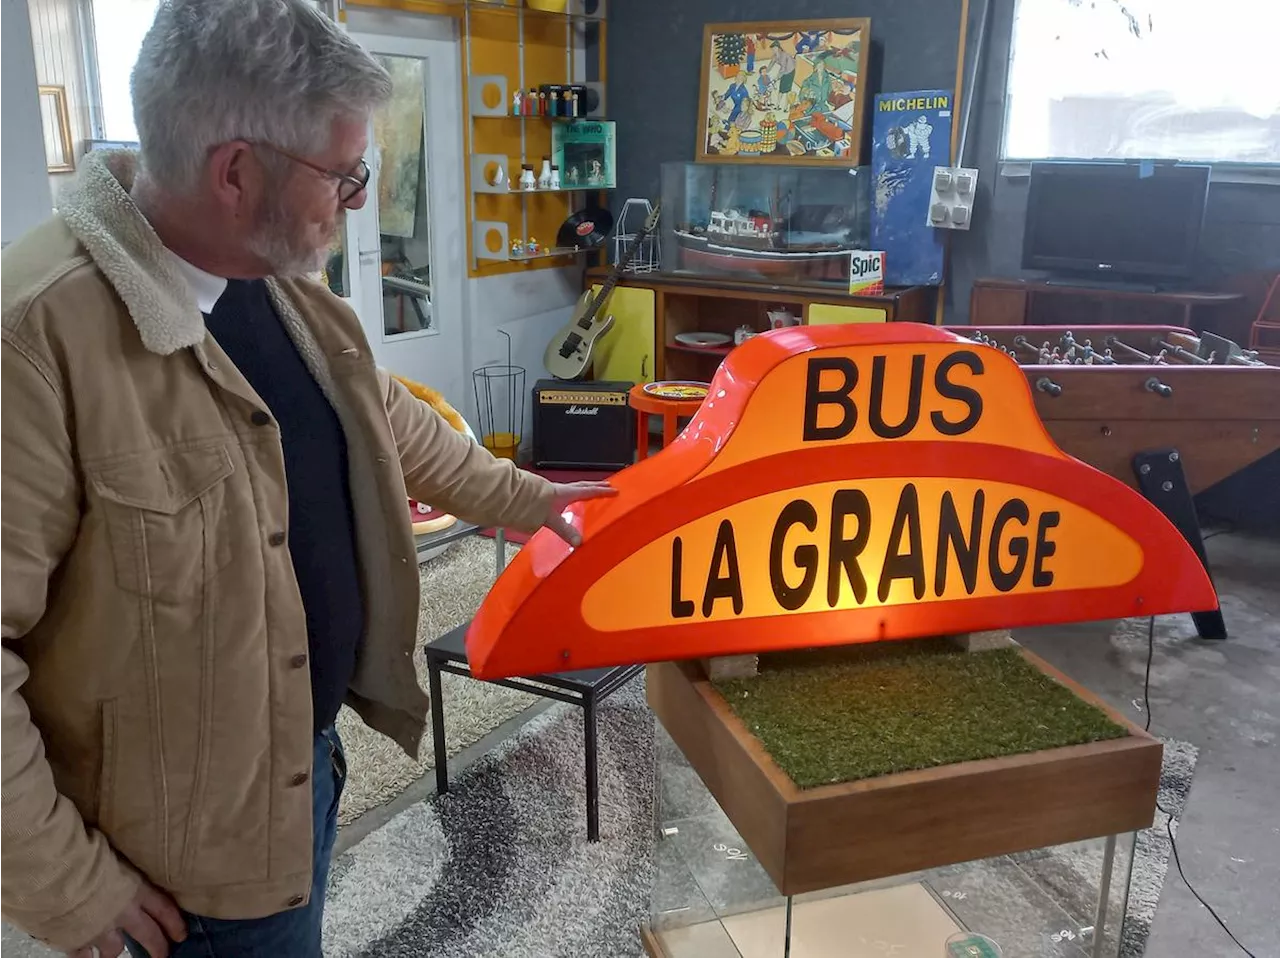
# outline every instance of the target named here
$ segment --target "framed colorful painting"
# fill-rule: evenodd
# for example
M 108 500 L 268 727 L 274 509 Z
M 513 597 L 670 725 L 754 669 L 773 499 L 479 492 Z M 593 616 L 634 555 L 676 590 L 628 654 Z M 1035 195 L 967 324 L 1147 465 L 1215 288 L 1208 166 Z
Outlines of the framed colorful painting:
M 870 45 L 870 18 L 848 19 L 707 24 L 704 31 L 699 102 L 698 160 L 851 166 L 861 163 L 864 104 L 868 97 L 863 81 Z

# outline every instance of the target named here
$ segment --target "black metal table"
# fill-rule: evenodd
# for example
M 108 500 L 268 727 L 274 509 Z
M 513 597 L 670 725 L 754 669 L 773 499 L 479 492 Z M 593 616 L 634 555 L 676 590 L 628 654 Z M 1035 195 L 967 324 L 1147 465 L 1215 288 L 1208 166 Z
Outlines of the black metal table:
M 643 666 L 622 666 L 541 675 L 528 678 L 496 679 L 492 683 L 581 707 L 584 713 L 585 759 L 588 840 L 594 842 L 599 840 L 598 779 L 597 766 L 597 708 L 600 702 L 643 671 Z M 465 623 L 426 645 L 424 651 L 427 658 L 437 789 L 440 794 L 448 791 L 447 756 L 441 690 L 441 673 L 445 671 L 465 677 L 472 677 L 466 655 L 464 640 L 469 623 Z

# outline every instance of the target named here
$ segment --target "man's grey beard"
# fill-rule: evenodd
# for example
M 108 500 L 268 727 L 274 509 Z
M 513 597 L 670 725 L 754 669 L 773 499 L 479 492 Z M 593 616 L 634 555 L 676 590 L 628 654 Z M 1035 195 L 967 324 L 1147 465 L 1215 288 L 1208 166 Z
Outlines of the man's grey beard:
M 302 237 L 304 232 L 277 196 L 267 200 L 258 218 L 258 224 L 247 242 L 248 250 L 267 263 L 275 276 L 283 278 L 311 276 L 323 270 L 329 257 L 329 247 L 317 249 L 304 244 Z M 343 219 L 339 218 L 335 236 L 340 235 Z

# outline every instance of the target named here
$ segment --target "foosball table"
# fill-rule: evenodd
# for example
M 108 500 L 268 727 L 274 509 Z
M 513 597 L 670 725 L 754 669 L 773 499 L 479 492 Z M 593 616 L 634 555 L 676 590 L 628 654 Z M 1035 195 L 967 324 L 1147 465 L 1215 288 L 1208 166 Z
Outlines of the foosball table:
M 1252 352 L 1216 335 L 1170 326 L 1019 326 L 948 327 L 949 331 L 1009 354 L 1024 369 L 1039 417 L 1062 450 L 1136 488 L 1173 521 L 1207 564 L 1192 496 L 1280 448 L 1280 367 L 1265 364 Z M 1204 638 L 1226 637 L 1220 612 L 1197 614 L 1197 627 Z

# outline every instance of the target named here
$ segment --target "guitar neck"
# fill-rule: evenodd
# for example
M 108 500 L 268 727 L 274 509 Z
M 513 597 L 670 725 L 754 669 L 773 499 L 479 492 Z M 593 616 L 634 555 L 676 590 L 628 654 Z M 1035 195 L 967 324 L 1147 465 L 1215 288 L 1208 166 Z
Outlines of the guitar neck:
M 620 262 L 615 264 L 609 275 L 603 283 L 600 292 L 593 300 L 590 306 L 576 324 L 585 329 L 590 328 L 602 303 L 606 301 L 619 282 L 621 274 L 629 265 L 635 254 L 656 223 L 656 218 L 653 224 L 648 224 L 636 237 Z

